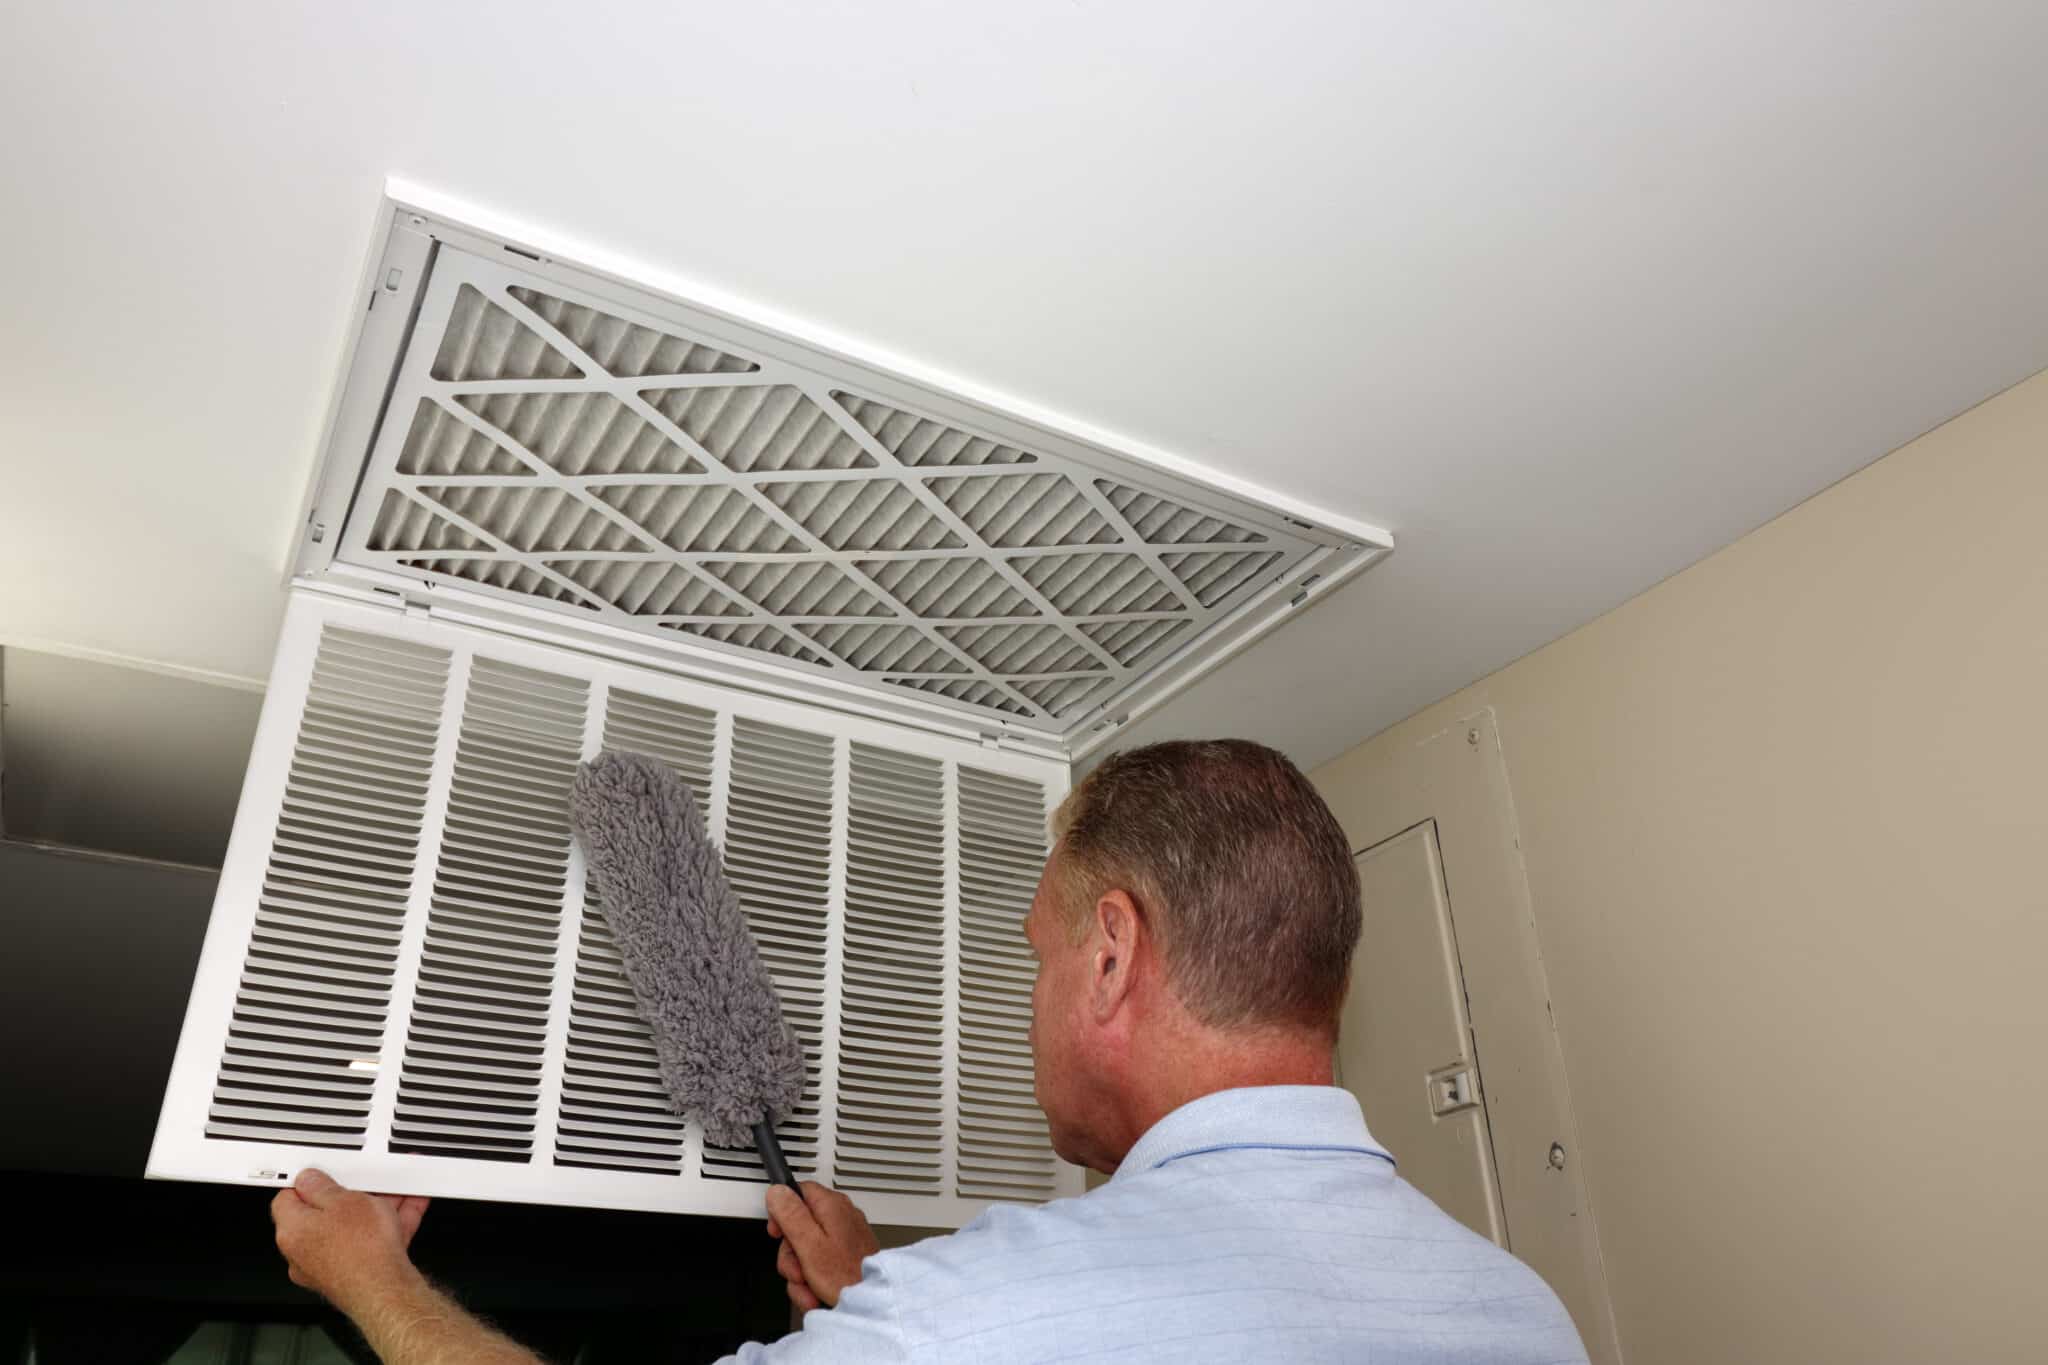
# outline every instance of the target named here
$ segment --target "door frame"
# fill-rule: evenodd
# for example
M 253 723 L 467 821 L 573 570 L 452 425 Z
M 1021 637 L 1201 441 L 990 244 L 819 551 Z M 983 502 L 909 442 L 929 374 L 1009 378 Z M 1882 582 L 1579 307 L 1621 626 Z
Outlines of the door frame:
M 1354 857 L 1420 824 L 1432 820 L 1465 986 L 1480 1085 L 1493 1144 L 1498 1195 L 1511 1251 L 1538 1272 L 1570 1310 L 1594 1363 L 1618 1365 L 1621 1360 L 1594 1217 L 1586 1192 L 1570 1090 L 1520 849 L 1517 825 L 1493 711 L 1486 707 L 1366 768 L 1340 757 L 1309 774 L 1341 824 Z M 1562 1167 L 1553 1162 L 1553 1144 L 1562 1153 Z
M 1454 1008 L 1460 1033 L 1458 1052 L 1474 1078 L 1481 1139 L 1484 1144 L 1481 1178 L 1491 1232 L 1484 1233 L 1504 1247 L 1508 1246 L 1507 1221 L 1501 1195 L 1484 1072 L 1469 1014 L 1470 998 L 1452 910 L 1436 822 L 1433 816 L 1351 854 L 1363 888 L 1368 857 L 1412 837 L 1420 839 L 1428 869 L 1443 897 L 1447 944 L 1457 992 Z M 1337 1083 L 1352 1091 L 1364 1107 L 1368 1103 L 1354 1082 L 1345 1080 L 1342 1064 L 1343 1047 L 1340 1040 Z M 1412 1097 L 1414 1103 L 1428 1106 L 1433 1086 L 1425 1084 L 1424 1095 Z M 1376 1138 L 1384 1145 L 1389 1133 L 1375 1131 Z

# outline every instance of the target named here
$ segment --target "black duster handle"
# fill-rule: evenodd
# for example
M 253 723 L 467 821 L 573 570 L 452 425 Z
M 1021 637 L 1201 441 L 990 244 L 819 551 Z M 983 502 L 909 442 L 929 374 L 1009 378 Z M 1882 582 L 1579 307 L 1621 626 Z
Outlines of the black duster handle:
M 757 1148 L 767 1173 L 769 1183 L 783 1185 L 797 1191 L 797 1183 L 782 1151 L 770 1120 L 765 1120 L 754 1125 L 752 1129 Z

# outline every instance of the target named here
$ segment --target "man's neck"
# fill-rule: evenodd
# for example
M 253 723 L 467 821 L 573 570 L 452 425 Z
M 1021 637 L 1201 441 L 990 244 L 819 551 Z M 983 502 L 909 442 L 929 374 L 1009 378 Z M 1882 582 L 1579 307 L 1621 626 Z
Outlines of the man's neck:
M 1112 1170 L 1140 1137 L 1168 1113 L 1207 1095 L 1235 1088 L 1283 1085 L 1332 1085 L 1332 1043 L 1323 1035 L 1292 1030 L 1251 1034 L 1222 1032 L 1191 1023 L 1154 1039 L 1149 1046 L 1133 1050 L 1131 1074 L 1123 1091 L 1113 1157 L 1108 1166 Z

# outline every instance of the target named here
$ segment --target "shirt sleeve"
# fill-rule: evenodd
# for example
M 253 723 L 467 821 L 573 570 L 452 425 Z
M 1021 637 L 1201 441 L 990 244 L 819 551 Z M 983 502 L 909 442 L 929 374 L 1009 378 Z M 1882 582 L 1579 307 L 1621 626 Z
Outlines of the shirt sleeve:
M 717 1365 L 868 1365 L 871 1361 L 891 1365 L 911 1359 L 897 1317 L 894 1287 L 884 1266 L 871 1257 L 861 1281 L 843 1291 L 836 1308 L 813 1310 L 804 1315 L 801 1329 L 771 1343 L 747 1343 L 736 1353 L 723 1358 Z

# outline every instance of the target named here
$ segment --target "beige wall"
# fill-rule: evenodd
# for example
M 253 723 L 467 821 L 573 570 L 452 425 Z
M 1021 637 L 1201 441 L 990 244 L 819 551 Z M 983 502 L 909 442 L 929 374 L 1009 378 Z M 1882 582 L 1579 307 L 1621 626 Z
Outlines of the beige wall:
M 1983 404 L 1608 615 L 1361 745 L 1314 774 L 1334 792 L 1402 747 L 1483 706 L 1496 712 L 1624 1355 L 1633 1363 L 2043 1359 L 2037 1303 L 2048 1293 L 2048 666 L 2048 373 Z

